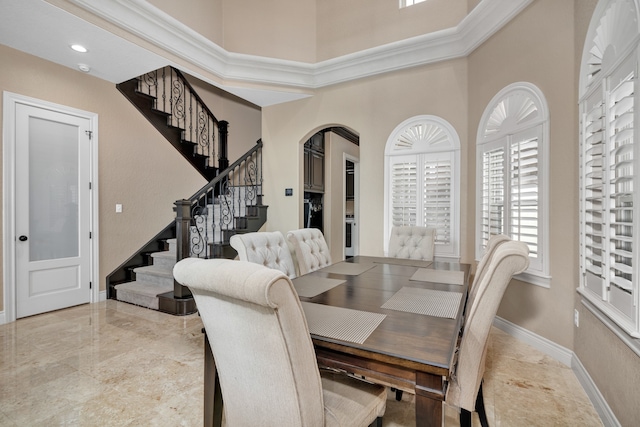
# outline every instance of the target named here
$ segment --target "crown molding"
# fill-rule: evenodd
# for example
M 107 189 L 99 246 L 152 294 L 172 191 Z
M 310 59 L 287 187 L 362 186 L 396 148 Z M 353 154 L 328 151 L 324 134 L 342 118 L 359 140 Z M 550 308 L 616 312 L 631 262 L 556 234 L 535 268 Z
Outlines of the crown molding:
M 530 4 L 534 0 L 483 0 L 455 27 L 379 46 L 312 64 L 308 63 L 229 52 L 144 0 L 67 0 L 72 3 L 175 56 L 211 74 L 224 82 L 247 83 L 279 87 L 284 91 L 292 89 L 311 90 L 335 84 L 408 68 L 467 56 Z

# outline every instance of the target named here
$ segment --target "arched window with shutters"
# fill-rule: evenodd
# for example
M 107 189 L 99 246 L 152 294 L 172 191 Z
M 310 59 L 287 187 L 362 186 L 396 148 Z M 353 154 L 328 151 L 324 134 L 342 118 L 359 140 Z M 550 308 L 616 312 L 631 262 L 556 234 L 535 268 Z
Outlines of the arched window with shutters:
M 437 229 L 436 240 L 435 257 L 458 261 L 460 256 L 459 233 L 459 206 L 460 202 L 459 187 L 460 142 L 457 133 L 447 121 L 435 116 L 424 115 L 411 118 L 398 125 L 388 139 L 385 150 L 385 210 L 384 249 L 387 254 L 390 231 L 394 225 L 413 225 L 433 227 Z
M 638 98 L 638 69 L 640 57 L 640 17 L 639 2 L 631 0 L 600 0 L 594 12 L 587 34 L 581 62 L 579 93 L 580 117 L 579 131 L 580 185 L 580 292 L 589 308 L 595 306 L 633 338 L 640 338 L 640 293 L 638 259 L 640 236 L 638 232 L 639 205 L 638 181 L 640 140 L 634 124 L 638 112 L 634 106 Z
M 521 280 L 548 287 L 550 283 L 549 270 L 548 231 L 548 126 L 549 118 L 547 104 L 540 90 L 534 85 L 524 82 L 511 84 L 499 92 L 488 105 L 481 120 L 477 138 L 476 180 L 477 184 L 476 221 L 476 257 L 480 260 L 490 236 L 494 234 L 505 234 L 528 245 L 530 253 L 530 265 L 528 270 L 519 276 Z

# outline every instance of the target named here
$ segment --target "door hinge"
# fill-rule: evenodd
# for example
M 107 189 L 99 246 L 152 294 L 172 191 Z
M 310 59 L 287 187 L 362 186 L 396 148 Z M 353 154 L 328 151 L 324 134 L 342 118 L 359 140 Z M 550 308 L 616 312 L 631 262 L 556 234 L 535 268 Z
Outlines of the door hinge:
M 92 184 L 93 183 L 89 182 L 89 190 L 92 190 Z
M 89 287 L 91 290 L 92 288 L 92 283 L 90 280 Z
M 88 130 L 85 131 L 85 132 L 88 136 L 91 141 L 92 137 L 93 132 Z
M 93 238 L 92 237 L 92 233 L 90 231 L 89 233 L 89 239 Z

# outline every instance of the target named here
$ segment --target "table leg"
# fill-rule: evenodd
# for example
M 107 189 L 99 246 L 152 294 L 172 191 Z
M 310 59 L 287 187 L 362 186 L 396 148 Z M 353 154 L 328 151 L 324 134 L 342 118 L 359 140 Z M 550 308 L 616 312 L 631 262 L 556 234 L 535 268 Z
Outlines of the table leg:
M 218 376 L 216 371 L 215 364 L 207 336 L 205 333 L 204 366 L 204 427 L 222 427 L 222 395 Z
M 416 427 L 442 427 L 443 407 L 445 384 L 442 376 L 426 374 L 427 373 L 417 373 L 416 380 L 415 408 L 416 412 Z

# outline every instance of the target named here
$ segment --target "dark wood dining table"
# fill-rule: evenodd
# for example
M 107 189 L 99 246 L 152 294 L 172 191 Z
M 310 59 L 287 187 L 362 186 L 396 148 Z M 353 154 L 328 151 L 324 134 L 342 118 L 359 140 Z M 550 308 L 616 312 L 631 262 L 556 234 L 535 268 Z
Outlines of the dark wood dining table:
M 441 426 L 447 379 L 454 362 L 463 320 L 464 306 L 468 290 L 469 264 L 424 261 L 395 258 L 356 256 L 343 263 L 361 264 L 363 271 L 358 274 L 344 274 L 348 269 L 342 269 L 332 266 L 307 274 L 320 278 L 338 279 L 344 282 L 313 297 L 300 297 L 300 301 L 385 315 L 384 319 L 361 344 L 319 335 L 311 334 L 319 365 L 343 370 L 381 384 L 415 394 L 416 426 Z M 399 291 L 405 287 L 409 288 L 462 293 L 460 301 L 451 318 L 390 309 L 381 307 Z M 222 397 L 209 344 L 205 341 L 205 427 L 221 425 L 222 409 Z M 458 271 L 463 284 L 412 280 L 414 273 L 424 268 L 438 271 Z M 293 279 L 294 287 L 297 282 L 305 279 Z M 338 267 L 359 267 L 342 265 Z

